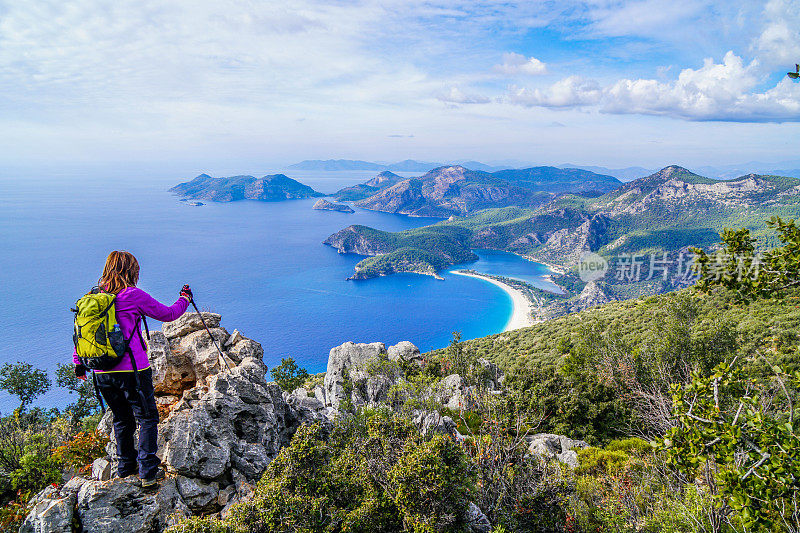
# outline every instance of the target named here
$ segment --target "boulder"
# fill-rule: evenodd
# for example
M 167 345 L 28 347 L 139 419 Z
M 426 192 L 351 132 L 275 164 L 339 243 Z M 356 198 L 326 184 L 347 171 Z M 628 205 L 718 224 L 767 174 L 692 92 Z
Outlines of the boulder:
M 226 341 L 224 345 L 226 348 L 234 345 L 244 338 L 238 330 L 239 329 L 234 329 L 233 333 L 230 336 Z
M 471 501 L 467 510 L 466 517 L 467 531 L 471 533 L 490 533 L 492 530 L 492 526 L 490 521 L 478 506 Z
M 177 476 L 175 479 L 178 492 L 189 509 L 193 511 L 215 511 L 219 500 L 219 485 L 215 482 L 207 483 L 194 478 L 189 478 L 182 476 Z
M 92 462 L 92 479 L 101 481 L 105 481 L 110 479 L 112 474 L 112 462 L 105 458 L 99 458 Z
M 257 479 L 300 424 L 291 422 L 287 412 L 291 408 L 284 402 L 279 386 L 265 381 L 266 366 L 259 361 L 248 358 L 231 371 L 209 377 L 207 387 L 197 387 L 186 392 L 181 400 L 174 406 L 170 416 L 159 425 L 159 447 L 162 458 L 169 471 L 188 477 L 214 480 L 234 467 L 251 479 Z
M 529 454 L 545 459 L 554 459 L 573 467 L 578 467 L 578 459 L 576 449 L 580 449 L 588 447 L 587 442 L 580 440 L 574 440 L 562 435 L 542 433 L 526 437 L 529 443 Z
M 395 381 L 395 380 L 388 376 L 384 375 L 372 375 L 367 377 L 365 385 L 365 402 L 372 406 L 388 401 L 388 393 Z
M 250 339 L 244 338 L 230 345 L 226 353 L 233 362 L 237 364 L 248 357 L 260 360 L 263 358 L 264 351 L 260 344 Z M 231 361 L 227 361 L 231 364 Z
M 461 441 L 464 437 L 458 432 L 456 423 L 450 417 L 441 415 L 438 411 L 429 411 L 419 410 L 414 412 L 412 420 L 416 428 L 424 435 L 428 436 L 434 434 L 442 434 L 454 437 L 456 440 Z
M 436 389 L 436 395 L 439 401 L 445 406 L 454 410 L 459 410 L 467 407 L 467 393 L 464 381 L 459 374 L 451 374 L 440 381 Z
M 170 343 L 166 336 L 161 331 L 152 331 L 147 343 L 148 349 L 148 354 L 153 372 L 153 381 L 154 389 L 157 394 L 180 395 L 185 390 L 194 386 L 196 377 L 192 361 L 185 350 L 172 350 Z
M 81 486 L 77 496 L 77 515 L 83 530 L 95 533 L 117 533 L 121 531 L 133 533 L 149 533 L 163 530 L 180 519 L 189 515 L 189 510 L 177 490 L 175 480 L 167 478 L 163 481 L 158 491 L 147 491 L 142 489 L 139 480 L 134 476 L 124 478 L 117 478 L 106 482 L 88 481 Z
M 162 323 L 162 331 L 165 336 L 170 339 L 184 336 L 192 332 L 206 329 L 197 313 L 187 312 L 173 322 Z M 202 317 L 209 328 L 217 328 L 221 322 L 221 315 L 215 313 L 203 312 Z
M 422 358 L 419 349 L 415 345 L 408 341 L 402 341 L 388 348 L 388 358 L 393 361 L 414 362 L 420 365 L 422 364 Z
M 328 402 L 326 400 L 326 395 L 325 390 L 324 388 L 320 386 L 316 386 L 313 391 L 314 397 L 324 405 L 328 405 Z
M 233 366 L 229 356 L 224 362 L 217 348 L 222 346 L 229 336 L 224 328 L 216 327 L 211 329 L 211 335 L 205 330 L 193 331 L 181 337 L 174 337 L 170 339 L 171 350 L 175 356 L 189 361 L 194 372 L 197 383 L 201 383 L 210 376 L 218 374 L 223 369 L 227 370 L 228 366 Z M 216 344 L 212 340 L 212 334 Z
M 347 342 L 331 349 L 328 361 L 327 370 L 324 381 L 325 393 L 327 404 L 338 409 L 340 402 L 347 397 L 345 384 L 349 379 L 351 383 L 366 379 L 366 374 L 362 371 L 370 361 L 386 355 L 386 349 L 383 343 L 358 344 L 351 342 Z
M 77 490 L 86 479 L 74 476 L 67 485 L 72 484 L 72 490 L 66 490 L 66 485 L 61 490 L 50 485 L 29 501 L 28 506 L 30 510 L 19 530 L 20 533 L 71 533 Z

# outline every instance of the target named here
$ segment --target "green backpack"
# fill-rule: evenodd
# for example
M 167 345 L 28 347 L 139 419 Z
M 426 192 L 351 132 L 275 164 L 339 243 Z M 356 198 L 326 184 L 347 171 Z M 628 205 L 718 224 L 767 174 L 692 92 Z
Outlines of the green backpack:
M 84 366 L 92 370 L 108 370 L 116 366 L 128 350 L 128 346 L 138 327 L 134 327 L 129 338 L 125 339 L 116 318 L 115 305 L 116 295 L 104 292 L 95 287 L 91 292 L 79 299 L 72 310 L 75 314 L 73 339 L 77 355 Z

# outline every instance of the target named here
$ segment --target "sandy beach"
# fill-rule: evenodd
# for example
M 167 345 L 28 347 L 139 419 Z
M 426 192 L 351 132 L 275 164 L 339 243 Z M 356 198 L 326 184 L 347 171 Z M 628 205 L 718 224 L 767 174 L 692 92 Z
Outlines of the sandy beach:
M 513 306 L 512 314 L 503 331 L 509 331 L 530 326 L 534 324 L 531 314 L 533 307 L 531 303 L 522 292 L 510 286 L 491 278 L 469 273 L 456 271 L 450 271 L 449 273 L 480 279 L 493 284 L 499 287 L 507 293 L 511 297 Z

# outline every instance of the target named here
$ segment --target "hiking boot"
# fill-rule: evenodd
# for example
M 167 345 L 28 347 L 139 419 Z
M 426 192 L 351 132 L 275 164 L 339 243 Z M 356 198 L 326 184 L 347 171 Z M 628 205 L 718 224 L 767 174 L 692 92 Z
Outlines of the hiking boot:
M 141 488 L 146 489 L 152 488 L 158 486 L 159 481 L 165 478 L 165 471 L 160 467 L 152 478 L 141 478 Z

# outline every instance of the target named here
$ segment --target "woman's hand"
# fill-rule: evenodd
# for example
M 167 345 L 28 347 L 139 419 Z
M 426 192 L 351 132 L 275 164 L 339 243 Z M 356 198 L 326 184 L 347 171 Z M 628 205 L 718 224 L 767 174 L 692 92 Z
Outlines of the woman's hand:
M 88 379 L 86 377 L 86 368 L 83 364 L 78 364 L 77 366 L 76 364 L 74 369 L 76 378 L 86 381 L 84 380 Z
M 183 286 L 180 292 L 180 297 L 181 297 L 185 298 L 188 302 L 192 302 L 193 298 L 193 295 L 191 290 L 188 284 Z

